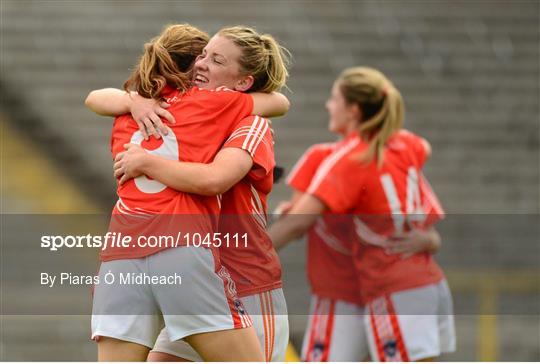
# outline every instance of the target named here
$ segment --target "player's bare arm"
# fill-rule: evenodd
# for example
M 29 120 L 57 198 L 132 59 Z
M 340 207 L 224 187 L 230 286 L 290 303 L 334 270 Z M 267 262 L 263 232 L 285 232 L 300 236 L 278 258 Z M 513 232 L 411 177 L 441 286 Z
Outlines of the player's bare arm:
M 160 139 L 160 133 L 166 135 L 168 131 L 161 118 L 164 118 L 174 124 L 175 120 L 171 113 L 166 110 L 170 105 L 162 101 L 151 99 L 147 99 L 134 92 L 129 93 L 123 90 L 112 88 L 107 88 L 91 91 L 85 100 L 85 104 L 89 109 L 98 114 L 104 116 L 109 116 L 116 117 L 130 112 L 146 140 L 150 134 Z
M 277 217 L 281 217 L 289 213 L 293 206 L 301 199 L 304 194 L 303 192 L 296 190 L 294 190 L 290 200 L 280 201 L 275 209 L 273 213 Z
M 212 196 L 224 193 L 241 180 L 253 166 L 253 161 L 248 152 L 238 148 L 225 148 L 220 151 L 212 162 L 208 164 L 198 163 L 180 162 L 167 159 L 147 153 L 142 147 L 132 144 L 127 144 L 125 152 L 119 153 L 115 159 L 114 170 L 115 177 L 120 179 L 120 185 L 128 180 L 144 174 L 174 189 L 185 192 L 208 196 Z
M 326 205 L 317 198 L 309 194 L 304 194 L 296 204 L 291 209 L 287 215 L 280 219 L 268 229 L 268 233 L 276 249 L 278 250 L 282 248 L 291 241 L 299 238 L 308 231 L 322 213 L 327 210 Z
M 285 115 L 288 111 L 290 107 L 290 102 L 286 96 L 278 92 L 264 93 L 260 93 L 256 92 L 251 94 L 253 101 L 253 108 L 252 115 L 259 115 L 265 117 L 277 117 Z
M 161 118 L 163 118 L 174 124 L 175 120 L 173 116 L 167 109 L 170 105 L 166 102 L 142 97 L 135 92 L 128 93 L 122 90 L 113 88 L 107 88 L 91 91 L 85 100 L 85 104 L 89 109 L 98 114 L 104 116 L 119 116 L 130 112 L 146 140 L 150 134 L 160 139 L 160 134 L 167 135 L 168 130 Z M 288 111 L 291 104 L 286 96 L 278 92 L 266 93 L 260 93 L 256 92 L 251 94 L 253 101 L 253 109 L 252 114 L 267 117 L 277 117 L 285 115 Z

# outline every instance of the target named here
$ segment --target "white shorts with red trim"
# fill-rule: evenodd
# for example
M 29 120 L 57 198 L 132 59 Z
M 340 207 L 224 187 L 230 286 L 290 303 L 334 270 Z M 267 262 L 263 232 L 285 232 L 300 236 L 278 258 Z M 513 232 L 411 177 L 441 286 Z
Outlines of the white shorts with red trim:
M 241 298 L 245 308 L 250 315 L 253 321 L 253 326 L 256 332 L 260 342 L 265 361 L 284 361 L 289 339 L 289 330 L 286 303 L 282 288 L 277 289 Z M 199 362 L 203 360 L 192 347 L 183 340 L 177 341 L 171 341 L 165 328 L 160 334 L 152 351 L 165 353 L 179 357 L 187 360 Z
M 353 303 L 312 295 L 310 309 L 310 315 L 303 343 L 302 354 L 302 360 L 322 362 L 331 361 L 349 361 L 356 362 L 366 360 L 369 356 L 364 323 L 364 308 Z
M 92 340 L 104 336 L 140 344 L 152 348 L 159 333 L 165 325 L 168 333 L 173 340 L 178 340 L 193 334 L 249 327 L 252 323 L 241 302 L 236 296 L 234 283 L 226 269 L 215 264 L 213 253 L 210 249 L 191 247 L 179 247 L 164 250 L 158 253 L 142 258 L 107 261 L 102 263 L 99 273 L 99 283 L 94 288 L 92 319 Z
M 416 361 L 429 358 L 435 358 L 446 352 L 454 352 L 456 344 L 451 294 L 446 281 L 444 280 L 439 283 L 402 291 L 375 299 L 366 306 L 367 315 L 365 319 L 371 357 L 373 361 Z

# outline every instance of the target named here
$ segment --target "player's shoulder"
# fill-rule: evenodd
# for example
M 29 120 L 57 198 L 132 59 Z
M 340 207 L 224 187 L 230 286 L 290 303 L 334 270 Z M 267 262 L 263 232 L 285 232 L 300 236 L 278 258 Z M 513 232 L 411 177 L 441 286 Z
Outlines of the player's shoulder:
M 323 143 L 318 143 L 313 145 L 308 148 L 304 154 L 306 156 L 316 158 L 318 157 L 323 158 L 329 155 L 333 152 L 334 152 L 337 147 L 338 143 L 336 142 L 325 142 Z
M 400 130 L 394 134 L 393 138 L 411 143 L 418 143 L 425 139 L 424 138 L 417 134 L 409 130 L 405 129 Z
M 360 137 L 356 137 L 356 136 L 336 143 L 322 162 L 321 167 L 328 170 L 343 171 L 343 173 L 349 173 L 351 168 L 361 168 L 362 164 L 357 156 L 366 148 L 365 144 Z
M 393 134 L 389 139 L 387 143 L 387 147 L 391 150 L 402 151 L 408 148 L 412 148 L 415 149 L 421 146 L 425 143 L 425 139 L 413 132 L 405 129 L 401 129 Z

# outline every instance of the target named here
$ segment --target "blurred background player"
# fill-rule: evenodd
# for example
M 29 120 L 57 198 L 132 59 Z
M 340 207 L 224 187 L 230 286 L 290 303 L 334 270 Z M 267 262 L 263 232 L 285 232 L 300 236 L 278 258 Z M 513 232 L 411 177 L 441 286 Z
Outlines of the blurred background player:
M 424 222 L 427 213 L 435 216 L 428 221 L 434 223 L 443 211 L 425 211 L 422 202 L 437 206 L 434 195 L 427 195 L 425 188 L 420 189 L 418 176 L 430 150 L 426 141 L 403 129 L 403 106 L 400 94 L 381 72 L 367 68 L 358 67 L 345 70 L 335 82 L 327 106 L 330 116 L 330 129 L 345 136 L 342 141 L 321 146 L 310 151 L 298 169 L 309 159 L 315 160 L 326 157 L 318 167 L 304 194 L 298 195 L 288 214 L 270 227 L 269 233 L 277 248 L 311 229 L 321 235 L 319 249 L 333 247 L 335 257 L 341 249 L 341 261 L 354 263 L 354 282 L 357 286 L 357 317 L 352 309 L 336 311 L 339 307 L 332 299 L 314 299 L 314 311 L 304 344 L 304 360 L 332 360 L 332 343 L 346 347 L 352 355 L 367 355 L 368 349 L 372 359 L 377 361 L 396 360 L 408 361 L 433 358 L 441 353 L 454 350 L 454 337 L 450 294 L 442 273 L 429 253 L 440 245 L 438 234 L 431 228 L 424 233 L 414 230 L 413 240 L 417 241 L 406 249 L 407 242 L 400 241 L 398 249 L 391 237 L 414 229 L 425 228 L 417 222 Z M 315 278 L 328 281 L 326 295 L 333 297 L 331 278 L 321 274 Z M 295 169 L 289 183 L 302 187 Z M 384 309 L 373 305 L 381 296 L 386 298 Z M 347 339 L 355 332 L 361 332 L 353 343 Z M 368 305 L 366 315 L 362 315 L 361 305 Z M 330 235 L 318 226 L 323 223 L 330 231 Z M 318 222 L 323 214 L 328 214 L 327 221 Z M 401 291 L 419 287 L 420 291 L 408 292 Z M 350 245 L 345 250 L 343 241 L 349 241 Z M 341 319 L 344 323 L 343 330 L 339 329 Z M 355 319 L 357 330 L 351 330 Z M 397 191 L 393 179 L 399 182 Z M 353 315 L 340 317 L 339 313 Z M 389 254 L 388 250 L 401 254 Z M 340 240 L 332 235 L 343 236 Z M 419 302 L 425 306 L 418 308 Z
M 323 214 L 308 231 L 307 270 L 312 296 L 309 319 L 301 354 L 304 361 L 363 361 L 369 356 L 364 327 L 364 310 L 351 254 L 351 240 L 335 235 L 336 220 L 331 217 L 325 219 Z M 278 208 L 278 214 L 287 213 L 307 190 L 321 163 L 338 147 L 340 143 L 322 143 L 310 147 L 296 164 L 288 177 L 287 182 L 294 190 L 290 201 L 282 202 Z M 407 254 L 424 250 L 434 251 L 437 247 L 437 241 L 429 234 L 420 233 L 415 235 L 402 236 L 387 248 L 387 252 L 395 254 Z M 343 136 L 343 123 L 339 124 L 339 120 L 331 119 L 330 131 Z

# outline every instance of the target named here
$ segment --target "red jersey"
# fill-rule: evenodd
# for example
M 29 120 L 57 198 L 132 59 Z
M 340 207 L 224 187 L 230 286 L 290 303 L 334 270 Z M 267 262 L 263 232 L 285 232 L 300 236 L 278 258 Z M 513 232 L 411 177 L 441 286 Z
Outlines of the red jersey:
M 352 256 L 352 245 L 350 240 L 345 238 L 340 234 L 336 234 L 336 219 L 332 217 L 331 212 L 318 219 L 308 232 L 307 259 L 307 270 L 312 292 L 316 295 L 360 304 L 359 291 Z M 322 162 L 336 150 L 340 148 L 342 142 L 317 144 L 308 149 L 297 163 L 288 177 L 287 182 L 292 188 L 301 192 L 306 192 Z
M 421 138 L 410 132 L 402 130 L 393 135 L 388 141 L 384 153 L 384 160 L 380 169 L 375 160 L 366 165 L 360 162 L 357 157 L 369 146 L 355 133 L 349 136 L 342 147 L 325 160 L 307 191 L 322 200 L 332 212 L 354 215 L 353 236 L 360 244 L 353 244 L 353 257 L 357 273 L 362 301 L 366 303 L 377 297 L 398 291 L 438 282 L 443 278 L 443 273 L 429 253 L 418 253 L 404 260 L 400 255 L 388 255 L 379 245 L 391 235 L 409 230 L 412 226 L 425 227 L 427 217 L 426 212 L 430 215 L 428 223 L 435 223 L 443 214 L 433 192 L 425 190 L 428 186 L 421 176 L 421 169 L 426 159 L 426 152 Z
M 266 231 L 267 219 L 267 196 L 271 192 L 273 183 L 273 170 L 275 166 L 273 142 L 270 128 L 267 120 L 257 116 L 251 116 L 241 121 L 234 132 L 224 144 L 222 148 L 239 148 L 247 151 L 253 157 L 253 167 L 246 177 L 225 193 L 222 197 L 222 207 L 219 228 L 222 237 L 229 236 L 230 246 L 225 245 L 225 239 L 220 250 L 220 258 L 222 263 L 229 271 L 235 283 L 238 295 L 242 297 L 282 287 L 280 260 Z M 232 244 L 236 233 L 239 237 L 246 234 L 246 240 L 240 239 L 240 244 L 236 246 Z
M 176 119 L 176 124 L 169 124 L 169 134 L 159 139 L 152 137 L 145 141 L 132 116 L 127 114 L 116 118 L 113 127 L 111 139 L 111 149 L 113 158 L 124 149 L 124 144 L 129 143 L 140 145 L 148 152 L 171 160 L 206 163 L 211 162 L 228 136 L 233 132 L 238 121 L 251 114 L 253 107 L 253 101 L 250 95 L 222 88 L 214 90 L 205 90 L 194 87 L 184 93 L 168 87 L 161 94 L 170 105 L 168 110 Z M 217 228 L 217 218 L 220 211 L 218 196 L 208 197 L 179 192 L 143 175 L 125 182 L 117 187 L 118 201 L 114 208 L 109 229 L 115 232 L 134 235 L 169 235 L 175 237 L 180 232 L 180 239 L 173 242 L 178 246 L 186 245 L 186 233 L 198 233 L 202 237 L 210 236 Z M 110 247 L 101 253 L 102 260 L 107 260 L 143 257 L 167 248 L 162 246 L 151 247 L 132 244 L 129 248 L 121 247 Z M 169 217 L 183 213 L 184 217 Z

